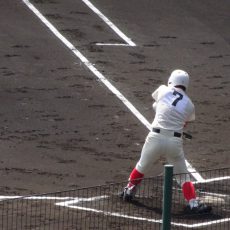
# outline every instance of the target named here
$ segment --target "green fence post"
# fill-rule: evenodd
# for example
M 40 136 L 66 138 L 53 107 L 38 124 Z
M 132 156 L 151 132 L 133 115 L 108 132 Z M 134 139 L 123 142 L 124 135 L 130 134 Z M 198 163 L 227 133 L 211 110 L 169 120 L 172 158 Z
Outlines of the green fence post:
M 162 223 L 162 230 L 170 230 L 171 228 L 171 211 L 172 195 L 172 191 L 173 173 L 173 165 L 165 165 L 164 175 L 164 179 L 163 196 L 163 204 Z

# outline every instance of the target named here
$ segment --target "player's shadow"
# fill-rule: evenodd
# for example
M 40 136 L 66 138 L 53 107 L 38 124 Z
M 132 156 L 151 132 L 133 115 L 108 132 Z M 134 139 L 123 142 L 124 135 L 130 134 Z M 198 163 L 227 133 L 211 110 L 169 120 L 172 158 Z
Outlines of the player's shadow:
M 184 210 L 172 210 L 172 218 L 182 219 L 205 220 L 217 220 L 222 218 L 224 217 L 219 214 L 217 214 L 213 211 L 210 213 L 199 213 L 201 214 L 188 213 Z M 162 215 L 163 210 L 161 209 L 163 208 L 155 207 L 151 206 L 153 205 L 143 203 L 143 202 L 137 200 L 133 200 L 132 199 L 131 204 L 139 208 L 141 208 L 154 212 L 159 215 Z
M 172 218 L 173 217 L 180 219 L 187 219 L 200 220 L 204 221 L 205 220 L 216 220 L 221 219 L 224 217 L 219 214 L 215 213 L 215 211 L 213 210 L 209 213 L 188 213 L 185 208 L 184 210 L 181 211 L 177 213 L 172 214 Z
M 153 207 L 147 204 L 145 204 L 137 200 L 133 200 L 131 201 L 132 205 L 136 206 L 136 207 L 145 209 L 149 211 L 152 211 L 158 214 L 162 214 L 162 209 L 157 207 Z

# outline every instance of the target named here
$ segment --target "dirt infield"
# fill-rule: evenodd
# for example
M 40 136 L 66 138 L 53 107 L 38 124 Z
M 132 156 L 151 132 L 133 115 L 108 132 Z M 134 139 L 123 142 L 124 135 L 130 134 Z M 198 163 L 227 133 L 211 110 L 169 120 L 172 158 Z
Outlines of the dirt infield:
M 22 1 L 1 1 L 0 6 L 1 49 L 0 62 L 0 84 L 1 106 L 0 111 L 1 127 L 0 162 L 1 184 L 0 189 L 1 195 L 17 194 L 23 195 L 64 190 L 126 180 L 131 169 L 138 159 L 143 142 L 148 130 L 128 109 L 119 99 L 115 96 L 73 55 L 28 8 Z M 96 43 L 125 43 L 101 19 L 80 0 L 33 0 L 32 2 L 49 21 L 86 56 L 102 74 L 151 122 L 154 115 L 151 108 L 151 94 L 154 89 L 166 81 L 170 72 L 176 68 L 183 68 L 191 74 L 191 85 L 189 93 L 196 107 L 196 121 L 186 129 L 195 137 L 189 142 L 185 141 L 186 157 L 197 170 L 229 166 L 230 162 L 230 128 L 230 37 L 229 22 L 230 2 L 226 0 L 219 2 L 215 0 L 201 1 L 180 0 L 176 1 L 169 0 L 157 1 L 143 0 L 121 1 L 96 0 L 91 1 L 138 46 L 97 46 Z M 159 174 L 162 162 L 155 166 L 149 175 Z

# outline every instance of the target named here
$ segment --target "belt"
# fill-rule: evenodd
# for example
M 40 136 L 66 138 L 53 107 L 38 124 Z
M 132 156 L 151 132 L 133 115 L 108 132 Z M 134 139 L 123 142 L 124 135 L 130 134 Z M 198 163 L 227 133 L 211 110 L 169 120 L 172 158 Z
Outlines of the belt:
M 176 137 L 180 138 L 182 135 L 181 133 L 175 132 L 174 131 L 173 136 Z M 156 133 L 160 133 L 161 131 L 161 130 L 156 128 L 152 128 L 152 131 Z

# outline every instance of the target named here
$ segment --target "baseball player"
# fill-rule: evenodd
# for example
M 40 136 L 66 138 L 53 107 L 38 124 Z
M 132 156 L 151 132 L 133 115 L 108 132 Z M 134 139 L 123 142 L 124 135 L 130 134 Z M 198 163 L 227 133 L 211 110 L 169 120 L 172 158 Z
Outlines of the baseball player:
M 182 138 L 184 126 L 189 122 L 195 120 L 195 110 L 194 105 L 186 93 L 189 85 L 189 77 L 188 73 L 182 70 L 174 70 L 171 74 L 168 80 L 168 85 L 162 85 L 153 92 L 152 96 L 155 101 L 153 104 L 153 108 L 155 111 L 155 117 L 152 124 L 152 129 L 147 136 L 143 146 L 140 158 L 130 175 L 128 184 L 124 189 L 121 195 L 124 201 L 130 201 L 134 198 L 137 187 L 141 182 L 145 174 L 159 158 L 161 155 L 165 156 L 168 162 L 174 166 L 174 174 L 188 173 L 185 161 L 183 146 L 183 140 Z M 188 202 L 188 207 L 190 211 L 198 213 L 207 212 L 211 212 L 211 207 L 202 203 L 197 199 L 195 189 L 193 184 L 190 180 L 190 178 L 187 174 L 180 183 L 184 197 Z

